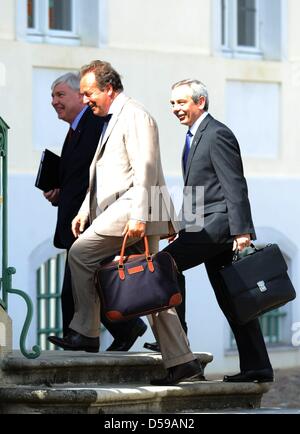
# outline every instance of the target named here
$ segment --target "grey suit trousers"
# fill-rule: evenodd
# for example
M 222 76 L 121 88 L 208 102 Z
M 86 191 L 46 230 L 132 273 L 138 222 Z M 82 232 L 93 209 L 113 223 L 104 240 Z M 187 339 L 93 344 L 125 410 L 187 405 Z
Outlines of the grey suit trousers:
M 72 246 L 69 253 L 69 262 L 72 278 L 73 295 L 75 307 L 75 314 L 69 326 L 71 329 L 87 337 L 98 337 L 100 330 L 100 300 L 94 284 L 94 274 L 101 261 L 113 255 L 118 255 L 123 241 L 122 237 L 105 236 L 96 234 L 92 224 L 77 240 Z M 195 359 L 195 357 L 190 350 L 187 338 L 182 328 L 175 309 L 165 311 L 154 314 L 148 317 L 151 326 L 154 334 L 159 343 L 165 368 L 167 368 L 191 361 Z M 149 236 L 150 251 L 154 253 L 158 251 L 158 245 L 159 237 Z M 133 238 L 128 240 L 128 246 L 134 244 L 139 243 L 139 247 L 144 250 L 140 239 Z

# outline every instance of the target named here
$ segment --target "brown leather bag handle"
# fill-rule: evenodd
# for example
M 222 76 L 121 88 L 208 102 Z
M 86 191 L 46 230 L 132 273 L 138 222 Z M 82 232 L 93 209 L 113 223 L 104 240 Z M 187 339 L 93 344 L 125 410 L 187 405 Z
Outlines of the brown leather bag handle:
M 125 250 L 128 237 L 128 234 L 126 234 L 123 241 L 120 256 L 118 267 L 118 269 L 119 275 L 121 280 L 125 280 L 125 271 L 124 264 Z M 149 248 L 149 244 L 147 236 L 144 236 L 145 255 L 146 261 L 147 259 L 148 268 L 150 272 L 154 272 L 154 266 L 151 255 L 150 254 Z

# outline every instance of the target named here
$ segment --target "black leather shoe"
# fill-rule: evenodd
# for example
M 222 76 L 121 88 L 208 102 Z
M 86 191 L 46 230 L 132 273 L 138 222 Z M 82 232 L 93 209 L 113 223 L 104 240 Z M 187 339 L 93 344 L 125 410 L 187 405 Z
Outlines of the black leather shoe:
M 145 348 L 152 351 L 156 352 L 160 352 L 160 347 L 158 343 L 159 342 L 154 342 L 152 343 L 146 343 L 144 344 L 144 348 Z
M 95 353 L 99 351 L 99 337 L 93 338 L 84 336 L 72 330 L 64 337 L 60 338 L 55 336 L 49 336 L 48 341 L 57 346 L 62 348 L 67 351 L 84 351 L 88 352 Z
M 133 346 L 137 339 L 145 333 L 147 329 L 147 325 L 143 322 L 141 324 L 137 324 L 137 325 L 133 327 L 129 335 L 126 336 L 126 338 L 115 338 L 111 345 L 105 350 L 107 351 L 129 351 L 129 349 Z
M 149 382 L 153 385 L 160 386 L 167 386 L 176 384 L 182 381 L 187 381 L 193 379 L 197 377 L 198 381 L 204 381 L 205 379 L 201 365 L 197 359 L 183 364 L 172 367 L 168 369 L 168 373 L 166 377 L 159 379 L 154 379 Z
M 259 370 L 251 370 L 243 372 L 240 373 L 235 375 L 229 376 L 230 375 L 225 375 L 223 379 L 224 382 L 253 382 L 257 383 L 272 382 L 274 381 L 274 375 L 272 369 L 263 369 Z

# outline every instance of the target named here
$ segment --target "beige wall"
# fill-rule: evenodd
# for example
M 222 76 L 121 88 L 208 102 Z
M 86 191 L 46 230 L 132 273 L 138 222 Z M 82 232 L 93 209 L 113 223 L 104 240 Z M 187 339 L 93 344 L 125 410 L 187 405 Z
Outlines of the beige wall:
M 0 2 L 0 39 L 14 39 L 15 37 L 15 4 L 17 0 L 10 0 L 8 1 L 6 0 Z
M 300 4 L 299 0 L 287 0 L 288 4 L 288 41 L 289 47 L 288 51 L 289 59 L 292 61 L 300 61 L 300 57 L 299 30 L 300 8 Z
M 300 64 L 293 62 L 273 62 L 226 59 L 220 56 L 216 57 L 208 55 L 210 49 L 209 28 L 211 9 L 206 1 L 189 1 L 190 8 L 185 8 L 186 1 L 176 2 L 176 8 L 172 8 L 172 0 L 159 1 L 155 0 L 150 3 L 137 0 L 120 1 L 110 0 L 109 46 L 105 48 L 69 47 L 11 41 L 0 39 L 0 62 L 4 65 L 6 73 L 6 86 L 0 86 L 0 114 L 11 127 L 10 138 L 9 169 L 13 172 L 35 173 L 41 153 L 34 150 L 32 144 L 32 114 L 34 110 L 43 110 L 43 107 L 32 107 L 32 67 L 63 69 L 75 69 L 95 58 L 109 59 L 123 76 L 126 93 L 143 102 L 155 117 L 160 127 L 161 145 L 164 168 L 167 174 L 180 174 L 180 158 L 185 132 L 171 113 L 169 101 L 171 84 L 180 79 L 190 77 L 198 77 L 207 84 L 210 92 L 212 114 L 225 121 L 225 96 L 226 80 L 233 80 L 278 83 L 282 85 L 281 114 L 280 154 L 277 160 L 245 158 L 246 173 L 253 175 L 275 175 L 298 176 L 300 161 L 299 145 L 300 129 L 299 117 L 300 83 Z M 291 21 L 290 38 L 290 52 L 296 52 L 299 48 L 300 31 L 294 16 L 300 16 L 300 6 L 298 0 L 289 0 L 289 16 Z M 12 1 L 2 1 L 9 18 L 13 17 Z M 3 36 L 4 27 L 9 34 L 8 20 L 4 20 L 1 12 L 0 31 Z M 135 48 L 143 41 L 143 50 Z M 259 117 L 256 122 L 264 122 Z M 196 48 L 199 52 L 191 52 Z M 189 47 L 184 52 L 183 47 Z M 50 104 L 50 99 L 44 103 Z
M 154 0 L 150 1 L 132 0 L 123 1 L 115 0 L 109 0 L 109 45 L 116 47 L 120 47 L 157 50 L 177 52 L 186 52 L 193 51 L 205 54 L 209 54 L 210 50 L 210 14 L 211 10 L 210 6 L 211 2 L 206 0 L 183 0 L 179 1 L 169 0 Z

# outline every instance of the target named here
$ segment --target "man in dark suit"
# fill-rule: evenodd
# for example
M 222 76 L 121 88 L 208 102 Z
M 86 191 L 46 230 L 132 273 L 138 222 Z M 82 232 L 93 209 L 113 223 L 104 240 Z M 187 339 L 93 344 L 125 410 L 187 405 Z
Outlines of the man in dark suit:
M 104 119 L 93 114 L 91 109 L 83 103 L 83 98 L 80 92 L 80 79 L 78 74 L 68 73 L 57 79 L 52 86 L 52 104 L 60 119 L 71 125 L 62 149 L 60 171 L 60 188 L 43 193 L 44 195 L 54 206 L 58 206 L 57 224 L 54 239 L 54 246 L 69 251 L 75 239 L 71 229 L 71 222 L 77 214 L 88 188 L 89 180 L 89 168 L 92 161 L 103 129 Z M 106 320 L 102 314 L 102 322 L 114 338 L 113 344 L 106 350 L 115 351 L 128 351 L 135 342 L 137 338 L 145 333 L 147 326 L 141 319 L 133 320 L 115 324 Z M 69 331 L 69 326 L 74 314 L 74 304 L 72 292 L 71 275 L 67 260 L 61 296 L 64 337 Z
M 235 337 L 240 359 L 240 373 L 232 376 L 225 376 L 223 381 L 232 382 L 253 381 L 260 382 L 273 381 L 273 373 L 258 319 L 241 326 L 231 321 L 230 308 L 223 283 L 218 271 L 223 266 L 231 263 L 234 249 L 242 250 L 251 244 L 251 239 L 255 239 L 255 231 L 253 225 L 246 181 L 244 177 L 239 145 L 233 133 L 224 125 L 216 120 L 208 113 L 209 101 L 207 89 L 199 80 L 185 80 L 175 84 L 172 88 L 171 106 L 180 123 L 188 128 L 182 163 L 185 189 L 185 195 L 191 199 L 184 202 L 192 204 L 192 209 L 183 209 L 183 225 L 178 237 L 165 249 L 174 257 L 180 272 L 204 263 L 218 302 L 229 323 Z M 197 194 L 197 186 L 201 186 L 205 195 Z

